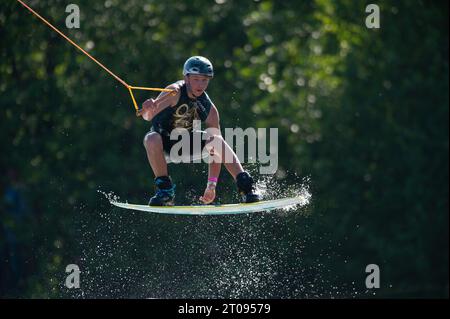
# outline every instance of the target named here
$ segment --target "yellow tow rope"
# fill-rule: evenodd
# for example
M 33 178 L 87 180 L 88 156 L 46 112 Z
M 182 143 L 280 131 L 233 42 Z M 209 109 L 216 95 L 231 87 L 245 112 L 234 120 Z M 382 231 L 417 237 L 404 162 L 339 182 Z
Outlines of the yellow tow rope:
M 106 67 L 78 45 L 63 33 L 55 27 L 31 8 L 27 5 L 21 0 L 16 0 L 32 13 L 51 28 L 60 35 L 66 40 L 73 45 L 92 60 L 96 63 L 107 72 L 128 89 L 135 109 L 136 111 L 136 115 L 139 116 L 139 109 L 133 94 L 133 90 L 143 90 L 165 92 L 169 92 L 173 94 L 176 92 L 174 90 L 159 88 L 140 87 L 134 86 L 129 85 L 123 80 Z

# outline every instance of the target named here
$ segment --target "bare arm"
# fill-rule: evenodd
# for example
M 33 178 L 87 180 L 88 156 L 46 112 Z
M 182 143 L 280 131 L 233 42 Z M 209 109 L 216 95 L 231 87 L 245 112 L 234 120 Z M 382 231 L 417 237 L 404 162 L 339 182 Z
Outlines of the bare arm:
M 243 168 L 237 156 L 231 147 L 226 142 L 223 138 L 220 131 L 219 116 L 218 112 L 215 106 L 213 106 L 208 117 L 206 121 L 206 125 L 210 128 L 215 128 L 215 132 L 212 134 L 218 137 L 215 141 L 211 143 L 215 149 L 214 154 L 215 154 L 214 159 L 216 163 L 210 161 L 209 172 L 209 177 L 217 177 L 219 176 L 222 162 L 234 179 L 240 172 L 243 172 Z
M 220 127 L 220 123 L 219 114 L 217 108 L 213 105 L 212 105 L 208 116 L 205 122 L 205 123 L 208 128 L 212 128 L 217 129 L 214 135 L 219 136 L 221 136 Z M 219 176 L 221 168 L 221 162 L 222 156 L 216 153 L 215 157 L 217 157 L 216 160 L 211 161 L 209 165 L 209 171 L 208 178 L 216 178 Z M 222 154 L 222 152 L 223 146 L 221 144 L 221 149 L 219 150 L 215 150 Z
M 217 109 L 215 105 L 213 104 L 211 107 L 209 114 L 205 122 L 206 126 L 209 128 L 217 128 L 219 131 L 220 133 L 220 123 L 219 114 Z
M 209 164 L 208 181 L 204 194 L 200 199 L 203 203 L 208 204 L 214 200 L 215 196 L 216 181 L 220 173 L 221 167 L 221 156 L 218 154 L 222 151 L 216 149 L 217 147 L 222 148 L 222 143 L 220 139 L 219 142 L 221 143 L 216 143 L 218 140 L 214 141 L 214 136 L 220 136 L 221 135 L 220 130 L 219 116 L 217 108 L 213 105 L 212 105 L 208 116 L 205 122 L 206 126 L 210 129 L 215 129 L 213 133 L 211 130 L 208 130 L 213 136 L 209 136 L 208 142 L 212 142 L 207 146 L 210 153 L 210 155 L 213 150 L 212 160 Z
M 176 105 L 179 99 L 180 95 L 180 86 L 174 83 L 166 87 L 168 89 L 173 90 L 173 92 L 163 92 L 155 99 L 149 99 L 144 102 L 142 106 L 142 109 L 138 111 L 138 115 L 142 115 L 143 119 L 150 121 L 159 113 L 166 108 L 172 106 Z

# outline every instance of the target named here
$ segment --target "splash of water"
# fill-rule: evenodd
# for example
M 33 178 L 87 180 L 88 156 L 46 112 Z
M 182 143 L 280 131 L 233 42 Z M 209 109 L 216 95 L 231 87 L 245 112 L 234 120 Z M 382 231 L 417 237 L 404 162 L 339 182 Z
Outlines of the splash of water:
M 118 202 L 120 201 L 120 197 L 113 192 L 112 191 L 106 192 L 99 189 L 96 191 L 101 194 L 110 202 Z
M 189 217 L 134 214 L 112 214 L 108 211 L 96 209 L 98 214 L 87 214 L 83 224 L 81 245 L 83 249 L 82 261 L 86 276 L 84 283 L 86 297 L 113 297 L 200 298 L 262 298 L 279 297 L 296 298 L 300 297 L 313 298 L 342 296 L 341 288 L 330 285 L 327 275 L 326 261 L 334 256 L 331 242 L 326 246 L 316 244 L 325 234 L 314 234 L 309 231 L 308 220 L 303 214 L 304 208 L 296 205 L 268 214 L 252 214 L 237 216 L 193 216 Z M 309 188 L 310 182 L 307 178 L 290 184 L 274 176 L 259 176 L 257 186 L 265 200 L 297 196 L 304 197 L 303 205 L 308 206 L 312 197 Z M 119 197 L 112 192 L 97 191 L 110 201 L 120 201 Z M 197 190 L 190 189 L 178 196 L 193 199 Z

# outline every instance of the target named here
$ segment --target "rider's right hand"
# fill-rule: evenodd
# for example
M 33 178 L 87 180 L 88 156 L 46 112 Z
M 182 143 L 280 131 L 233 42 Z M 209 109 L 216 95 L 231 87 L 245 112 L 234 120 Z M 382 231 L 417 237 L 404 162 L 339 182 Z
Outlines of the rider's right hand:
M 155 114 L 157 108 L 157 104 L 154 99 L 148 99 L 142 104 L 142 108 L 138 111 L 138 114 L 142 116 L 145 120 L 150 121 L 153 117 Z

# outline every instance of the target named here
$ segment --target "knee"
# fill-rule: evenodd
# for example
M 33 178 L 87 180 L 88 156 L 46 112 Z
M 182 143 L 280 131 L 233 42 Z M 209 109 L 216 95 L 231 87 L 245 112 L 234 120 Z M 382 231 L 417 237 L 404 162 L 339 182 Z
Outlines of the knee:
M 212 135 L 207 138 L 206 144 L 216 145 L 219 146 L 224 144 L 225 142 L 222 136 L 220 135 Z
M 152 133 L 148 133 L 144 138 L 143 143 L 144 147 L 148 150 L 151 150 L 160 147 L 162 147 L 162 140 L 161 135 L 155 132 L 150 132 Z
M 208 138 L 205 144 L 206 148 L 210 153 L 210 155 L 216 154 L 218 155 L 222 153 L 224 147 L 225 141 L 221 135 L 213 135 Z

